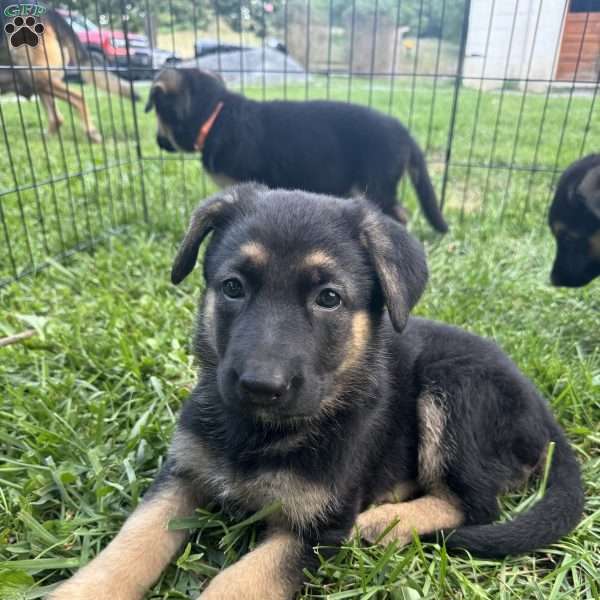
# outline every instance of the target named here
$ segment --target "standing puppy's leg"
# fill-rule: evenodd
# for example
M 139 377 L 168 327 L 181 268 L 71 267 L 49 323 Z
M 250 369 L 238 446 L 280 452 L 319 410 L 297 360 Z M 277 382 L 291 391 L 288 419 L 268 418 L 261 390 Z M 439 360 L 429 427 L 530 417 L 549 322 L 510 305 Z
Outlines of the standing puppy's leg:
M 95 127 L 88 110 L 83 94 L 72 89 L 64 83 L 60 79 L 52 78 L 52 82 L 47 91 L 53 94 L 53 96 L 71 104 L 71 106 L 77 110 L 83 123 L 86 133 L 92 143 L 102 143 L 102 137 Z
M 127 520 L 116 537 L 93 561 L 77 572 L 74 576 L 51 593 L 47 600 L 139 600 L 157 579 L 188 536 L 185 531 L 168 531 L 167 526 L 171 518 L 191 515 L 196 506 L 191 489 L 185 481 L 173 477 L 160 482 L 149 494 Z
M 53 96 L 47 92 L 40 92 L 40 97 L 46 112 L 48 120 L 48 134 L 51 135 L 56 134 L 64 122 L 64 119 L 57 106 Z
M 366 185 L 366 197 L 381 210 L 385 214 L 403 224 L 407 224 L 409 217 L 408 211 L 398 202 L 396 194 L 397 186 L 400 179 L 388 180 L 384 181 L 385 177 L 383 175 Z
M 290 600 L 302 584 L 302 570 L 310 560 L 308 553 L 310 549 L 309 545 L 291 532 L 272 532 L 260 545 L 237 562 L 216 576 L 198 600 Z

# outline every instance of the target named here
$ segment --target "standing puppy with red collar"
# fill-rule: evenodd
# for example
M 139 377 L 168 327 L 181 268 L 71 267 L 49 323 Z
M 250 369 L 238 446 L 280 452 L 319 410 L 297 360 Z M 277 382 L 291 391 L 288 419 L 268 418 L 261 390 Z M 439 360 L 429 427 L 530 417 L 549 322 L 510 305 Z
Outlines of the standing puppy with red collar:
M 448 228 L 440 210 L 422 151 L 405 127 L 396 119 L 363 106 L 339 102 L 321 101 L 294 102 L 288 101 L 258 102 L 228 91 L 218 75 L 196 69 L 164 69 L 154 80 L 146 107 L 147 112 L 155 108 L 158 121 L 157 143 L 166 151 L 202 152 L 202 162 L 207 173 L 221 186 L 239 182 L 255 181 L 273 188 L 294 189 L 338 196 L 364 195 L 385 213 L 401 221 L 406 222 L 406 212 L 397 201 L 397 185 L 407 169 L 426 218 L 437 231 L 446 232 Z

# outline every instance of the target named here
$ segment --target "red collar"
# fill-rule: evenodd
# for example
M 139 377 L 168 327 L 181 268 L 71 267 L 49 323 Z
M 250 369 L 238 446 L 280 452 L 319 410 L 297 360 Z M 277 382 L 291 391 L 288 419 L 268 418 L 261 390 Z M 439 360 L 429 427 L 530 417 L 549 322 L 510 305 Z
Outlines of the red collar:
M 194 146 L 194 150 L 200 152 L 203 148 L 207 137 L 223 106 L 223 102 L 221 101 L 217 103 L 215 108 L 209 117 L 204 123 L 201 127 L 198 133 Z

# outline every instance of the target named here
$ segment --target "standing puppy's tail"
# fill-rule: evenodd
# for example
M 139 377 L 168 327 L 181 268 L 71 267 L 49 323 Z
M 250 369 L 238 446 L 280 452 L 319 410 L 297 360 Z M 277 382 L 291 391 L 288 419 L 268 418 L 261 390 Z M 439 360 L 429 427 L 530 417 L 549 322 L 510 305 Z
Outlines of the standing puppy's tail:
M 129 83 L 125 82 L 113 73 L 103 68 L 104 64 L 100 64 L 100 68 L 96 68 L 92 71 L 87 70 L 82 72 L 82 76 L 86 84 L 95 85 L 109 93 L 122 96 L 128 99 L 139 100 L 137 93 L 131 91 L 131 87 Z M 92 55 L 90 59 L 90 64 L 94 66 L 95 59 Z
M 424 214 L 431 225 L 439 232 L 444 233 L 448 232 L 448 226 L 445 221 L 437 202 L 436 196 L 427 168 L 426 162 L 423 153 L 414 140 L 413 145 L 411 149 L 408 169 L 411 180 L 415 189 Z
M 584 497 L 579 467 L 572 451 L 562 433 L 556 429 L 554 437 L 556 444 L 548 479 L 548 484 L 545 495 L 533 507 L 509 522 L 486 525 L 461 527 L 449 534 L 445 541 L 447 549 L 464 549 L 479 557 L 501 558 L 506 556 L 532 552 L 555 542 L 575 528 L 581 518 L 584 501 Z

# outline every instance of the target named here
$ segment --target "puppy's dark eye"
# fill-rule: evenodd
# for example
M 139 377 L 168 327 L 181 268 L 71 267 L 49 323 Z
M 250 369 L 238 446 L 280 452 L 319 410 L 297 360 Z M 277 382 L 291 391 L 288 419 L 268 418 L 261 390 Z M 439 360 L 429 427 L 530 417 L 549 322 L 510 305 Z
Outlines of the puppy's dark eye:
M 322 308 L 331 310 L 335 309 L 340 306 L 341 302 L 341 298 L 339 294 L 331 289 L 327 288 L 322 290 L 319 294 L 316 299 L 316 304 Z
M 240 280 L 236 278 L 231 278 L 224 281 L 222 285 L 222 290 L 225 296 L 230 299 L 237 299 L 241 298 L 245 296 L 245 292 L 242 284 Z

